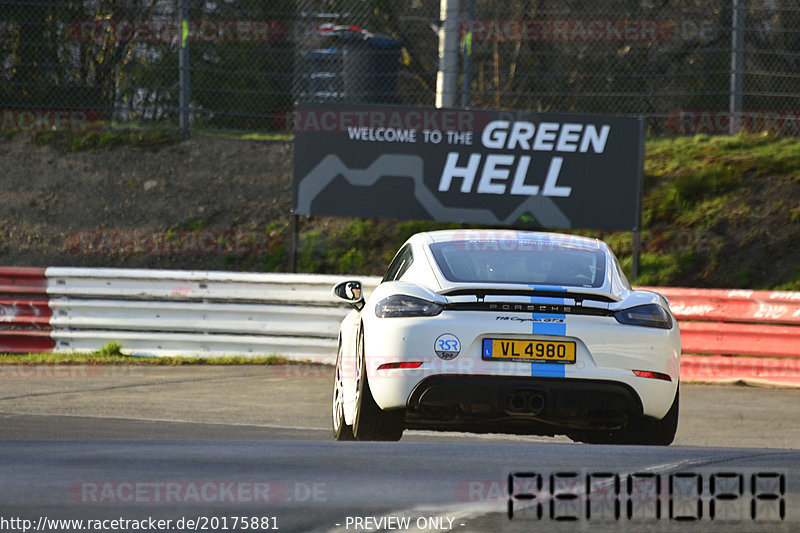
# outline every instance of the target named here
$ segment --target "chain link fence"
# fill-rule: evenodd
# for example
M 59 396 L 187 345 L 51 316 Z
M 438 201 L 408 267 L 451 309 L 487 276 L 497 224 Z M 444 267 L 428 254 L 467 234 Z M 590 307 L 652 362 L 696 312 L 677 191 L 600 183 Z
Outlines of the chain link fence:
M 471 23 L 474 72 L 472 105 L 480 107 L 645 115 L 653 133 L 729 133 L 731 109 L 737 113 L 734 129 L 770 129 L 799 134 L 800 84 L 800 3 L 777 0 L 728 0 L 652 2 L 595 2 L 575 1 L 524 1 L 507 4 L 476 2 L 476 16 Z
M 87 130 L 92 128 L 178 126 L 182 112 L 192 130 L 286 133 L 294 106 L 300 101 L 364 103 L 433 106 L 436 100 L 439 59 L 440 3 L 433 0 L 77 0 L 0 2 L 0 57 L 3 66 L 0 106 L 3 131 Z M 734 129 L 768 130 L 800 135 L 800 2 L 780 0 L 701 0 L 591 2 L 587 0 L 462 0 L 457 3 L 459 52 L 457 105 L 485 108 L 645 115 L 654 134 L 726 133 Z M 188 76 L 180 77 L 181 53 L 188 62 Z

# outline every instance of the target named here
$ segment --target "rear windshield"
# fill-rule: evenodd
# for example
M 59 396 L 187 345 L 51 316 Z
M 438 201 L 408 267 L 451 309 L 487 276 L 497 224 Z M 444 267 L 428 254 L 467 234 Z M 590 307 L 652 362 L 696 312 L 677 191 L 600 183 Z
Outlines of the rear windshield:
M 602 285 L 605 275 L 605 256 L 603 250 L 546 242 L 506 241 L 488 241 L 472 240 L 431 243 L 430 247 L 436 261 L 445 278 L 454 282 L 528 284 L 561 286 L 598 287 Z

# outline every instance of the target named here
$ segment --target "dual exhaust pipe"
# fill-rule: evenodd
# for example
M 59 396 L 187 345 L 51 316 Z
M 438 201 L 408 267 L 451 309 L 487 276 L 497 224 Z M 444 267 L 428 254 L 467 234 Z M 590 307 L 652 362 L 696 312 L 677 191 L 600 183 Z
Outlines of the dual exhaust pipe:
M 543 394 L 536 392 L 517 392 L 510 396 L 508 400 L 508 410 L 513 413 L 528 414 L 535 415 L 541 412 L 545 406 L 545 398 Z

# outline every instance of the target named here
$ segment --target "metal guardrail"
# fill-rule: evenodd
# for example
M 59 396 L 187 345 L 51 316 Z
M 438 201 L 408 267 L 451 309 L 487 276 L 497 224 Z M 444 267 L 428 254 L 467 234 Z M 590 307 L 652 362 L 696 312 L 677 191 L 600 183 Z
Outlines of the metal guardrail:
M 0 352 L 91 352 L 110 342 L 121 342 L 124 353 L 151 356 L 175 355 L 194 356 L 279 354 L 290 359 L 331 363 L 334 357 L 339 324 L 350 309 L 331 296 L 331 286 L 349 277 L 344 276 L 57 267 L 45 269 L 0 267 Z M 800 292 L 665 288 L 653 288 L 668 297 L 681 326 L 683 355 L 681 374 L 683 380 L 714 381 L 749 380 L 800 386 Z M 360 277 L 368 293 L 379 283 L 379 277 Z M 726 357 L 730 355 L 744 355 L 753 357 Z
M 685 353 L 706 354 L 741 355 L 800 358 L 800 292 L 678 288 L 653 288 L 669 299 L 671 309 L 680 322 L 682 349 Z
M 331 296 L 331 287 L 346 278 L 342 276 L 87 268 L 54 267 L 46 269 L 0 268 L 0 294 L 7 293 L 9 297 L 0 298 L 0 352 L 48 351 L 65 352 L 87 352 L 96 350 L 110 342 L 119 342 L 126 354 L 149 356 L 178 355 L 191 356 L 279 354 L 290 359 L 330 362 L 335 352 L 339 324 L 350 309 Z M 380 278 L 361 277 L 367 291 L 375 287 Z
M 782 386 L 800 386 L 800 292 L 680 288 L 653 288 L 670 299 L 670 307 L 680 323 L 682 348 L 681 377 L 685 380 L 709 382 L 743 381 Z
M 305 274 L 270 274 L 200 271 L 152 270 L 142 269 L 82 268 L 52 267 L 46 269 L 47 295 L 80 298 L 114 298 L 128 300 L 169 301 L 208 301 L 246 303 L 265 303 L 335 307 L 340 305 L 330 294 L 331 287 L 345 278 L 340 276 Z M 373 286 L 377 284 L 376 277 Z

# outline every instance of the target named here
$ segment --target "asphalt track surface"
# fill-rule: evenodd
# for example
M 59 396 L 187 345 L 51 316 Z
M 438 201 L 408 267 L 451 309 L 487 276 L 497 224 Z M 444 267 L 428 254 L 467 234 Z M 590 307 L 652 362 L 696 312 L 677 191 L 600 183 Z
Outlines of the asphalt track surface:
M 79 527 L 47 523 L 44 519 L 125 520 L 150 518 L 174 521 L 158 530 L 244 531 L 242 517 L 256 518 L 257 531 L 352 531 L 799 531 L 800 523 L 800 390 L 683 384 L 681 394 L 681 416 L 676 442 L 670 448 L 573 445 L 568 439 L 407 431 L 400 443 L 338 443 L 331 440 L 329 412 L 332 370 L 329 366 L 283 366 L 189 367 L 2 367 L 0 375 L 0 530 L 72 531 Z M 83 531 L 135 530 L 134 523 L 104 522 L 99 529 L 84 521 Z

